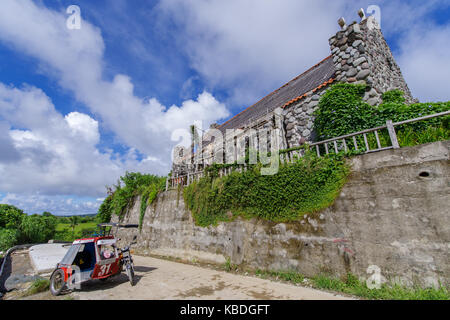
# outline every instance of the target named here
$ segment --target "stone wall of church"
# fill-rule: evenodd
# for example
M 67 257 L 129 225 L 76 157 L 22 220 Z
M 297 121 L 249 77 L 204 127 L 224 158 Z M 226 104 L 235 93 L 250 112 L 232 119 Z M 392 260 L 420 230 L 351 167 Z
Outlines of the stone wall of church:
M 341 82 L 356 83 L 363 83 L 368 84 L 370 88 L 364 97 L 365 101 L 372 105 L 376 105 L 382 102 L 381 97 L 384 92 L 394 89 L 399 89 L 404 92 L 407 103 L 412 103 L 414 100 L 399 67 L 396 62 L 388 45 L 375 18 L 371 16 L 360 23 L 354 22 L 340 31 L 329 40 L 331 50 L 336 71 L 336 80 Z
M 314 92 L 312 91 L 307 93 L 306 97 L 294 103 L 283 110 L 287 146 L 290 148 L 299 146 L 304 142 L 315 141 L 315 135 L 313 130 L 314 120 L 313 113 L 317 110 L 321 96 L 325 93 L 328 87 L 325 87 Z
M 335 81 L 359 84 L 369 84 L 368 90 L 362 99 L 373 106 L 382 103 L 382 93 L 394 89 L 399 89 L 404 92 L 407 103 L 415 102 L 389 47 L 374 17 L 369 17 L 359 23 L 355 22 L 345 27 L 329 40 L 332 57 L 336 71 Z M 315 141 L 315 134 L 313 130 L 314 120 L 313 114 L 316 110 L 321 96 L 325 93 L 329 86 L 325 86 L 318 90 L 308 92 L 306 97 L 287 107 L 283 111 L 286 140 L 289 148 L 296 147 L 305 142 Z

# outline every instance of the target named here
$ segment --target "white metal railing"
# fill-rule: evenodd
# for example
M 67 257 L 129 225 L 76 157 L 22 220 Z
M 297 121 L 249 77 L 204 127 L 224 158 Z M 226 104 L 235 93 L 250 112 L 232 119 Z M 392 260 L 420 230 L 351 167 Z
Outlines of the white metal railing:
M 443 116 L 450 115 L 450 111 L 448 111 L 439 113 L 422 117 L 394 123 L 390 120 L 387 121 L 385 126 L 382 126 L 366 130 L 331 139 L 311 144 L 310 147 L 315 147 L 318 156 L 321 156 L 320 146 L 324 146 L 326 155 L 330 153 L 330 144 L 332 144 L 331 148 L 336 153 L 343 149 L 346 153 L 349 149 L 346 140 L 351 138 L 355 150 L 359 150 L 360 146 L 358 146 L 357 137 L 362 135 L 364 140 L 365 153 L 369 153 L 392 149 L 396 149 L 400 148 L 396 134 L 395 127 L 398 126 Z M 391 144 L 391 146 L 385 147 L 381 147 L 380 137 L 378 132 L 385 129 L 388 131 Z M 368 140 L 368 134 L 373 132 L 374 133 L 377 145 L 377 147 L 371 149 Z M 340 146 L 338 146 L 338 142 L 342 142 Z
M 310 148 L 315 148 L 318 156 L 322 156 L 321 149 L 325 151 L 324 154 L 337 153 L 341 151 L 346 152 L 350 150 L 347 140 L 351 140 L 354 150 L 364 150 L 364 153 L 370 153 L 400 148 L 396 133 L 395 127 L 398 126 L 439 117 L 450 115 L 450 111 L 447 111 L 439 113 L 394 123 L 390 120 L 386 121 L 386 125 L 361 131 L 354 133 L 314 143 L 309 145 Z M 197 172 L 177 177 L 168 178 L 166 184 L 166 191 L 180 185 L 187 186 L 205 176 L 205 171 L 199 171 Z M 280 163 L 291 163 L 303 156 L 305 150 L 299 149 L 280 154 Z M 228 175 L 234 171 L 238 171 L 242 172 L 247 170 L 247 164 L 237 165 L 219 169 L 219 177 Z M 386 147 L 382 147 L 379 131 L 387 129 L 391 145 Z M 374 132 L 376 143 L 376 147 L 371 149 L 367 135 Z M 359 136 L 363 137 L 364 147 L 358 145 Z

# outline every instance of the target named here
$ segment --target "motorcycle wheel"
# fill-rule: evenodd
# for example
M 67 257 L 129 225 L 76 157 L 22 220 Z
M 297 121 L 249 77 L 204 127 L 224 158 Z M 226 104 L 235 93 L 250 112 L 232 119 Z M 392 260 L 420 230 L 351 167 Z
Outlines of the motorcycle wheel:
M 134 269 L 132 264 L 130 263 L 128 264 L 127 264 L 126 268 L 126 272 L 130 282 L 131 286 L 134 286 Z
M 61 269 L 56 269 L 51 276 L 50 281 L 50 290 L 53 296 L 56 296 L 60 295 L 62 291 L 66 288 L 66 284 L 64 280 L 65 274 L 64 276 L 64 271 Z

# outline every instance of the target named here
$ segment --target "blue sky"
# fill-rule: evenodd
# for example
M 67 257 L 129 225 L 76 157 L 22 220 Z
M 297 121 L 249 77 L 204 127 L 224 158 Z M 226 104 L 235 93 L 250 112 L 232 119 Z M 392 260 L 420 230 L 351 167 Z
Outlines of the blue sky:
M 49 211 L 58 214 L 77 214 L 94 213 L 104 197 L 106 185 L 112 185 L 125 171 L 137 171 L 165 175 L 170 171 L 170 151 L 193 121 L 201 121 L 206 129 L 213 122 L 221 122 L 250 105 L 329 55 L 328 39 L 338 30 L 337 19 L 343 15 L 348 22 L 358 20 L 357 9 L 377 5 L 381 10 L 381 27 L 414 96 L 423 101 L 450 100 L 447 77 L 450 69 L 450 2 L 438 0 L 422 1 L 300 1 L 296 0 L 268 1 L 259 0 L 199 1 L 165 0 L 156 1 L 96 0 L 1 0 L 0 22 L 0 202 L 14 204 L 30 213 Z M 82 21 L 81 30 L 68 30 L 65 24 L 68 16 L 65 9 L 72 4 L 80 6 Z

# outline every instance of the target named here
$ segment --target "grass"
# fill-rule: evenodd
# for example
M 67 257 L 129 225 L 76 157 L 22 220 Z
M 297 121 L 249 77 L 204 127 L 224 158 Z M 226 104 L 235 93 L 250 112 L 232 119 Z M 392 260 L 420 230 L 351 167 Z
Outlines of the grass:
M 23 297 L 30 296 L 43 292 L 48 291 L 50 286 L 50 281 L 46 279 L 40 279 L 35 281 L 34 281 L 28 290 L 24 293 Z
M 225 264 L 224 262 L 223 269 L 228 272 L 229 272 L 237 270 L 237 266 L 231 263 L 231 259 L 229 258 L 227 258 Z
M 98 223 L 96 222 L 89 222 L 85 223 L 81 223 L 75 226 L 75 230 L 74 228 L 75 233 L 79 233 L 84 229 L 92 229 L 96 228 Z M 72 228 L 71 228 L 70 224 L 59 223 L 56 227 L 56 232 L 60 232 L 66 230 L 64 229 L 68 229 L 71 233 L 72 232 Z
M 424 289 L 417 286 L 413 288 L 408 288 L 397 284 L 391 285 L 387 284 L 383 284 L 380 289 L 369 289 L 365 282 L 361 282 L 357 277 L 351 274 L 348 274 L 345 280 L 322 274 L 312 278 L 313 286 L 319 289 L 323 289 L 336 291 L 373 300 L 450 300 L 450 295 L 447 289 L 442 286 L 438 289 L 431 289 L 433 288 Z
M 255 273 L 258 277 L 265 278 L 274 278 L 278 280 L 281 280 L 289 282 L 296 284 L 299 284 L 304 282 L 305 278 L 303 275 L 294 271 L 270 271 L 256 270 Z
M 255 276 L 265 279 L 285 281 L 296 285 L 308 283 L 314 288 L 319 289 L 333 291 L 372 300 L 450 300 L 450 294 L 447 288 L 442 285 L 439 289 L 429 288 L 425 289 L 418 286 L 410 288 L 396 284 L 383 284 L 380 289 L 372 289 L 368 288 L 365 282 L 361 281 L 354 275 L 349 273 L 344 279 L 342 279 L 325 274 L 320 274 L 312 278 L 307 278 L 303 275 L 295 271 L 268 271 L 259 269 L 253 272 Z M 237 266 L 233 265 L 228 258 L 223 268 L 228 272 L 237 270 Z
M 97 229 L 97 222 L 88 222 L 84 223 L 81 223 L 75 226 L 74 232 L 72 232 L 72 228 L 71 228 L 70 224 L 64 223 L 59 223 L 56 228 L 55 239 L 55 240 L 72 242 L 71 241 L 78 239 L 87 237 L 83 234 L 84 229 L 85 230 L 89 230 L 93 231 L 93 230 Z
M 320 274 L 306 281 L 311 284 L 314 288 L 328 290 L 347 294 L 373 300 L 450 300 L 450 294 L 446 288 L 442 286 L 438 289 L 431 289 L 433 288 L 424 289 L 417 286 L 413 288 L 408 288 L 397 284 L 391 285 L 387 284 L 383 284 L 380 289 L 372 289 L 368 288 L 365 282 L 360 281 L 357 277 L 352 274 L 348 274 L 344 280 L 324 274 Z M 306 278 L 301 274 L 294 271 L 268 271 L 256 270 L 255 275 L 259 277 L 286 281 L 295 284 L 300 284 L 304 283 Z
M 444 141 L 450 139 L 450 130 L 442 126 L 440 127 L 429 127 L 425 129 L 420 131 L 416 131 L 411 128 L 407 128 L 398 131 L 397 135 L 399 143 L 401 147 L 413 146 L 423 144 L 439 141 Z

